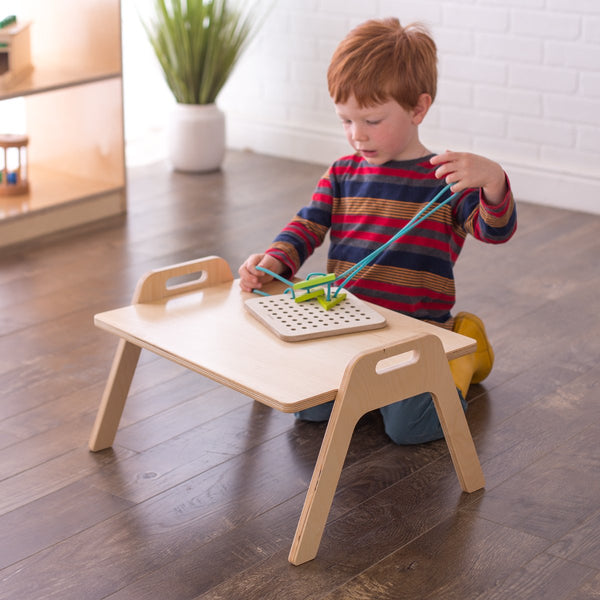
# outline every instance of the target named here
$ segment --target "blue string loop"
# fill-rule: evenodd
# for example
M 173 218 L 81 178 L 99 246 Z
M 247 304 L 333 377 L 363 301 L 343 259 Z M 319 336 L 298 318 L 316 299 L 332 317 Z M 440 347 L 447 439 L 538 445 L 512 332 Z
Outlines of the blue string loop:
M 430 201 L 412 217 L 412 219 L 389 240 L 339 276 L 336 280 L 345 279 L 337 288 L 333 296 L 335 298 L 348 282 L 363 269 L 382 252 L 401 237 L 432 215 L 443 206 L 449 203 L 461 193 L 457 192 L 426 212 L 443 194 L 449 190 L 452 184 L 448 184 Z
M 292 282 L 278 274 L 266 268 L 257 265 L 255 268 L 265 273 L 282 282 L 288 286 L 284 293 L 288 293 L 288 289 L 291 290 L 291 294 L 293 299 L 295 299 L 295 294 L 293 289 L 291 289 L 294 284 Z M 269 296 L 269 294 L 253 288 L 252 292 L 255 293 L 266 296 Z

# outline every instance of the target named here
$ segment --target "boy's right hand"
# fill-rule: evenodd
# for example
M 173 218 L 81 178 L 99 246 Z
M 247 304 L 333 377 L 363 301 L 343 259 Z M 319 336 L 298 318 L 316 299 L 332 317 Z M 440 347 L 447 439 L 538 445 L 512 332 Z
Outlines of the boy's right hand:
M 266 283 L 272 280 L 272 276 L 256 269 L 256 266 L 261 266 L 280 275 L 285 269 L 285 265 L 278 260 L 267 254 L 253 254 L 247 258 L 245 262 L 239 267 L 238 272 L 240 276 L 240 286 L 243 291 L 250 292 L 254 289 L 260 289 Z

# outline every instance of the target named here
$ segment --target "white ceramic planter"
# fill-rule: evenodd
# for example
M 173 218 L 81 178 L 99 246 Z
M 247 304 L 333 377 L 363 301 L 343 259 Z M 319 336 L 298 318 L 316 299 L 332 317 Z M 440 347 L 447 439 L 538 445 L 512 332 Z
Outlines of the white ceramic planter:
M 225 115 L 215 104 L 202 105 L 182 104 L 176 104 L 170 116 L 168 130 L 168 142 L 169 158 L 174 169 L 179 171 L 194 172 L 204 172 L 216 170 L 221 166 L 225 153 Z

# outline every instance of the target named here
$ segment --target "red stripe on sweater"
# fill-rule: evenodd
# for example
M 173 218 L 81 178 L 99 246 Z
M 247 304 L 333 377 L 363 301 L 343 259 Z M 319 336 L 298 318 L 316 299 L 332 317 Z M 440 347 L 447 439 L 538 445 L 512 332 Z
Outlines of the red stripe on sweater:
M 283 230 L 283 232 L 288 232 L 294 235 L 298 236 L 308 245 L 313 248 L 318 245 L 320 241 L 318 237 L 309 229 L 298 222 L 293 222 L 287 225 Z
M 329 206 L 332 204 L 332 199 L 331 195 L 315 192 L 313 195 L 313 201 L 319 202 L 325 204 Z
M 357 224 L 374 225 L 394 228 L 399 230 L 408 224 L 411 218 L 383 217 L 376 215 L 360 215 L 337 213 L 332 216 L 332 224 Z M 426 219 L 415 228 L 434 231 L 445 233 L 448 227 L 447 223 L 430 219 Z
M 437 311 L 450 312 L 453 306 L 453 303 L 443 304 L 433 304 L 422 301 L 416 304 L 410 304 L 392 300 L 385 298 L 372 297 L 368 295 L 352 292 L 358 297 L 364 300 L 395 311 L 407 314 L 414 314 L 415 309 L 421 309 L 429 313 Z
M 335 175 L 352 174 L 365 174 L 388 175 L 396 177 L 404 177 L 410 180 L 422 180 L 435 179 L 435 175 L 433 173 L 422 173 L 415 171 L 397 168 L 389 168 L 378 166 L 365 166 L 361 167 L 350 165 L 344 165 L 342 166 L 333 166 L 331 169 L 331 173 Z
M 296 272 L 297 266 L 291 261 L 286 253 L 281 250 L 277 249 L 271 249 L 267 250 L 266 254 L 271 256 L 275 258 L 281 262 L 290 269 L 291 273 L 293 274 Z
M 402 295 L 406 296 L 420 298 L 418 297 L 428 296 L 446 304 L 454 302 L 454 296 L 431 288 L 422 286 L 414 287 L 373 280 L 360 279 L 356 282 L 352 280 L 352 285 L 357 285 L 362 288 L 385 293 Z
M 440 241 L 413 234 L 405 234 L 390 246 L 391 247 L 398 243 L 402 244 L 415 245 L 440 250 L 444 252 L 450 251 L 449 245 L 444 241 Z M 343 235 L 339 235 L 335 232 L 331 231 L 330 235 L 332 239 L 342 240 L 345 239 L 360 240 L 372 242 L 379 244 L 387 243 L 392 238 L 388 235 L 373 232 L 359 231 L 350 231 Z M 454 253 L 453 254 L 453 260 L 457 259 Z

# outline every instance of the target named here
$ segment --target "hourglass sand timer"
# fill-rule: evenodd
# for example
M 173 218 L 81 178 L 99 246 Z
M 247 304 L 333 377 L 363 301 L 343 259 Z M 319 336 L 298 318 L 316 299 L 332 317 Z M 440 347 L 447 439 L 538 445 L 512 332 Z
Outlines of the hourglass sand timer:
M 27 153 L 28 137 L 25 135 L 5 134 L 0 136 L 0 195 L 15 195 L 27 193 L 29 189 L 27 169 Z

